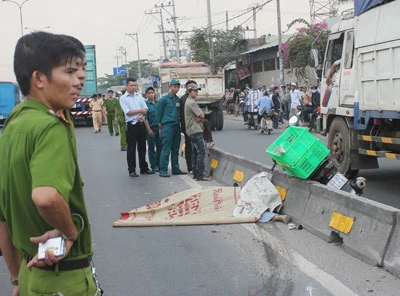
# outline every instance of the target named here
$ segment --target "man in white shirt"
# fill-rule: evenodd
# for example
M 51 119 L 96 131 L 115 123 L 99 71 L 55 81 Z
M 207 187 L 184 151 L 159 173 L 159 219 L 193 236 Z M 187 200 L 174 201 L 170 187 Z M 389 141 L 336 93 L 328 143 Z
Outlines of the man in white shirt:
M 138 149 L 140 173 L 143 174 L 154 174 L 153 170 L 150 170 L 145 159 L 146 153 L 146 128 L 144 122 L 148 108 L 144 98 L 138 91 L 138 85 L 136 80 L 132 78 L 127 78 L 127 91 L 120 99 L 120 105 L 125 115 L 127 127 L 126 132 L 128 145 L 127 156 L 128 169 L 130 177 L 139 177 L 136 173 L 136 145 Z
M 291 109 L 289 117 L 296 115 L 297 111 L 297 106 L 301 104 L 301 100 L 299 91 L 295 88 L 297 87 L 296 83 L 291 83 L 290 97 L 291 99 Z

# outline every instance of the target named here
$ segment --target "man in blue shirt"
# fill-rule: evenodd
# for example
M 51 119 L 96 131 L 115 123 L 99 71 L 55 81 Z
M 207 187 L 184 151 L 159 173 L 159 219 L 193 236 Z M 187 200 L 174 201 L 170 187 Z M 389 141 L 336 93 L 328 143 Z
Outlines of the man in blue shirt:
M 179 167 L 178 159 L 179 155 L 179 149 L 181 136 L 180 121 L 180 100 L 177 94 L 180 88 L 180 81 L 177 79 L 172 79 L 169 84 L 169 93 L 162 97 L 159 101 L 157 107 L 157 120 L 159 127 L 159 134 L 162 142 L 162 146 L 160 158 L 160 177 L 169 177 L 168 171 L 169 155 L 171 155 L 171 166 L 173 175 L 177 175 L 186 174 L 186 172 L 182 172 Z
M 268 91 L 265 91 L 262 97 L 259 99 L 257 104 L 258 108 L 258 119 L 259 125 L 261 122 L 261 118 L 264 113 L 271 114 L 272 114 L 272 110 L 274 107 L 273 101 L 272 100 L 269 96 Z
M 138 91 L 138 85 L 135 79 L 129 77 L 126 82 L 127 91 L 120 99 L 120 105 L 125 115 L 127 127 L 126 132 L 128 145 L 127 156 L 128 169 L 130 177 L 136 177 L 140 176 L 136 172 L 136 145 L 138 149 L 140 173 L 143 174 L 154 174 L 154 172 L 148 168 L 148 165 L 145 159 L 146 153 L 146 130 L 144 122 L 148 109 L 145 101 L 142 95 Z

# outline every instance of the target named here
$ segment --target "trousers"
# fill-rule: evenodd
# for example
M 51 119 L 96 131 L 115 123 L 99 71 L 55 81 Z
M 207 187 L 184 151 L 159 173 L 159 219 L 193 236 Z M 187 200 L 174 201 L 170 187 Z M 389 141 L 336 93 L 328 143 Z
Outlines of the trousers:
M 172 173 L 176 173 L 180 171 L 178 160 L 179 154 L 179 149 L 181 137 L 179 124 L 164 124 L 162 128 L 162 146 L 160 158 L 160 174 L 167 174 L 168 172 L 169 156 L 171 156 L 171 163 Z
M 119 133 L 119 129 L 118 124 L 115 123 L 115 111 L 111 111 L 107 113 L 107 122 L 109 133 L 112 135 L 114 132 L 115 129 L 115 133 Z
M 100 111 L 92 111 L 92 115 L 93 125 L 95 131 L 100 131 L 102 126 L 102 112 Z
M 192 148 L 192 165 L 193 175 L 195 179 L 201 179 L 205 177 L 204 173 L 205 167 L 204 163 L 205 157 L 205 148 L 204 144 L 203 133 L 197 133 L 190 135 L 190 137 Z
M 135 172 L 136 168 L 136 148 L 137 148 L 139 159 L 139 166 L 141 171 L 147 171 L 148 165 L 145 159 L 146 155 L 146 131 L 145 126 L 143 122 L 138 122 L 134 125 L 127 123 L 127 128 L 126 133 L 128 145 L 127 156 L 128 169 L 130 173 Z
M 67 296 L 89 296 L 100 295 L 97 291 L 96 283 L 92 273 L 90 266 L 85 268 L 68 271 L 49 271 L 36 268 L 27 269 L 26 266 L 27 263 L 25 259 L 22 259 L 21 266 L 19 272 L 19 292 L 20 296 L 64 295 Z

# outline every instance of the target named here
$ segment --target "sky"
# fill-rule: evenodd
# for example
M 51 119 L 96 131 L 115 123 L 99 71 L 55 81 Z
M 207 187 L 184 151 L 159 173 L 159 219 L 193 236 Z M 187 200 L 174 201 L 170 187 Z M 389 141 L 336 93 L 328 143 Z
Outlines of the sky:
M 113 68 L 121 64 L 121 58 L 115 58 L 121 53 L 117 49 L 121 47 L 126 48 L 128 61 L 137 60 L 137 43 L 125 33 L 138 33 L 140 59 L 159 59 L 163 52 L 161 34 L 154 33 L 159 31 L 160 19 L 159 14 L 147 14 L 156 9 L 155 5 L 168 5 L 171 0 L 150 0 L 146 1 L 130 0 L 27 0 L 22 7 L 24 34 L 37 30 L 42 30 L 50 32 L 75 36 L 85 44 L 92 44 L 96 45 L 97 67 L 98 77 L 102 77 L 106 74 L 112 74 Z M 278 34 L 276 0 L 210 0 L 213 28 L 226 29 L 226 11 L 228 11 L 228 19 L 234 18 L 228 22 L 229 28 L 239 25 L 253 29 L 252 13 L 247 13 L 240 17 L 233 18 L 245 12 L 254 6 L 268 2 L 256 15 L 256 22 L 257 36 L 270 33 L 274 35 Z M 20 11 L 16 3 L 0 1 L 0 81 L 16 81 L 13 72 L 13 54 L 17 40 L 21 37 Z M 207 0 L 175 0 L 175 6 L 178 29 L 189 31 L 193 29 L 207 26 Z M 280 0 L 282 31 L 293 19 L 300 18 L 310 19 L 310 13 L 309 0 Z M 167 11 L 163 10 L 163 15 L 165 30 L 173 30 L 173 26 Z M 248 31 L 245 35 L 251 39 L 254 35 L 254 31 Z M 24 0 L 12 0 L 20 4 Z M 172 8 L 164 8 L 168 10 L 172 15 Z M 182 38 L 191 36 L 185 33 Z M 172 40 L 173 35 L 166 36 Z

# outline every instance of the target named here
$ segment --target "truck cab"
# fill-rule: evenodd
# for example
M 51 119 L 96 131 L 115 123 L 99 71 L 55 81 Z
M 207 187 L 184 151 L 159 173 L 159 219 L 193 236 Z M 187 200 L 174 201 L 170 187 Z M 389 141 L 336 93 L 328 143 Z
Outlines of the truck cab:
M 320 66 L 315 50 L 311 51 L 312 67 L 322 67 L 321 79 L 321 113 L 323 120 L 323 133 L 328 136 L 328 146 L 340 172 L 353 176 L 361 169 L 379 168 L 377 157 L 383 157 L 400 160 L 400 33 L 397 28 L 400 8 L 400 1 L 363 1 L 355 0 L 355 10 L 357 14 L 346 12 L 342 15 L 342 20 L 331 28 L 329 35 L 324 59 Z
M 22 95 L 18 86 L 18 85 L 12 82 L 0 82 L 0 124 L 4 124 L 4 123 L 11 111 L 16 105 L 22 101 Z

